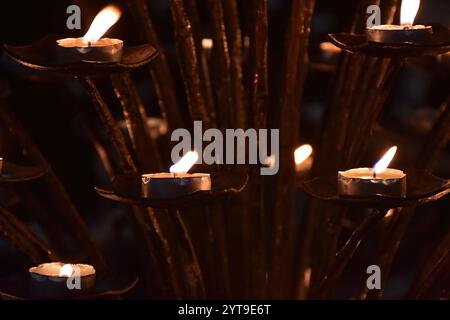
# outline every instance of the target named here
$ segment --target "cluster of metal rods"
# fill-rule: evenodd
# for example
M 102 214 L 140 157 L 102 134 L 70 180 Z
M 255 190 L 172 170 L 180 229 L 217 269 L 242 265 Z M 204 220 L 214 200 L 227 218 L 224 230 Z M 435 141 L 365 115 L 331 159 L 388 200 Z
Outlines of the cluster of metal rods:
M 240 9 L 237 0 L 208 0 L 205 4 L 209 9 L 213 43 L 212 51 L 208 53 L 202 46 L 202 22 L 195 0 L 171 0 L 170 4 L 179 65 L 189 112 L 189 120 L 184 117 L 176 93 L 177 87 L 164 49 L 155 30 L 146 0 L 128 1 L 128 7 L 145 41 L 158 48 L 161 54 L 148 67 L 161 113 L 171 129 L 189 127 L 193 120 L 202 120 L 204 128 L 262 128 L 275 127 L 280 129 L 280 170 L 276 178 L 262 177 L 252 166 L 246 169 L 250 179 L 246 190 L 236 198 L 204 207 L 179 210 L 156 210 L 134 206 L 130 209 L 140 246 L 141 276 L 150 298 L 330 298 L 344 270 L 370 230 L 385 216 L 386 212 L 375 211 L 355 229 L 342 248 L 338 248 L 341 228 L 347 209 L 312 200 L 304 209 L 301 231 L 294 228 L 295 171 L 293 153 L 299 141 L 301 105 L 304 83 L 309 65 L 308 56 L 309 33 L 316 0 L 291 0 L 285 41 L 280 93 L 274 99 L 269 89 L 268 48 L 269 42 L 267 0 L 249 0 Z M 398 60 L 376 58 L 344 53 L 335 76 L 335 89 L 332 93 L 314 170 L 323 174 L 334 174 L 337 170 L 357 166 L 367 147 L 371 133 L 403 62 Z M 116 95 L 121 104 L 130 142 L 126 138 L 92 78 L 87 77 L 79 79 L 89 94 L 113 148 L 107 148 L 96 132 L 86 107 L 80 106 L 79 111 L 84 118 L 94 146 L 112 180 L 118 172 L 156 172 L 168 166 L 169 142 L 153 140 L 146 128 L 147 113 L 129 73 L 111 75 L 111 81 Z M 0 207 L 0 230 L 35 261 L 56 260 L 60 252 L 57 245 L 51 250 L 5 209 Z M 445 272 L 450 263 L 450 233 L 448 233 L 424 265 L 407 296 L 413 298 L 425 297 L 437 282 L 449 276 Z M 98 268 L 107 267 L 80 217 L 57 178 L 52 172 L 45 180 L 60 205 L 64 219 L 72 224 L 75 235 Z M 389 271 L 401 240 L 415 209 L 396 209 L 404 211 L 393 218 L 374 258 L 383 270 L 383 282 L 389 281 Z M 450 137 L 450 107 L 448 98 L 442 106 L 441 117 L 435 126 L 415 166 L 431 171 Z M 1 120 L 36 161 L 45 164 L 43 156 L 5 108 L 0 108 Z M 383 5 L 385 23 L 392 22 L 401 1 L 391 0 Z M 367 292 L 363 288 L 357 299 L 382 297 L 383 291 Z M 351 32 L 362 31 L 363 16 L 356 15 Z M 362 8 L 373 2 L 363 0 L 357 12 L 365 12 Z M 294 243 L 294 234 L 301 232 L 301 243 Z M 241 19 L 240 10 L 245 10 L 245 24 Z M 53 240 L 51 228 L 44 228 Z M 270 121 L 269 115 L 275 115 L 275 120 Z

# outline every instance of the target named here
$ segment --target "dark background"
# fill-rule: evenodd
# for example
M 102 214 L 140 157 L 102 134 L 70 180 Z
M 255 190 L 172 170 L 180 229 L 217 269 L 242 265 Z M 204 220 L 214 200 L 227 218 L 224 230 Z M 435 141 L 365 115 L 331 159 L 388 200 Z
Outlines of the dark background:
M 0 61 L 0 84 L 3 96 L 8 95 L 8 105 L 38 145 L 67 189 L 89 226 L 96 240 L 114 266 L 132 268 L 135 263 L 136 243 L 128 227 L 127 212 L 120 206 L 102 199 L 95 194 L 93 187 L 107 182 L 107 177 L 83 129 L 83 123 L 76 110 L 76 103 L 90 104 L 81 87 L 75 82 L 66 83 L 37 77 L 3 57 Z M 365 159 L 366 165 L 371 166 L 382 150 L 391 145 L 399 145 L 399 155 L 395 165 L 401 167 L 411 165 L 430 127 L 438 115 L 439 105 L 449 93 L 450 84 L 449 59 L 448 55 L 446 59 L 441 57 L 438 64 L 434 58 L 405 68 L 385 106 L 373 139 L 373 144 Z M 19 45 L 28 44 L 52 33 L 68 37 L 82 36 L 96 13 L 110 1 L 16 1 L 1 1 L 0 18 L 0 43 Z M 311 62 L 331 66 L 331 72 L 310 68 L 304 94 L 301 141 L 317 145 L 319 140 L 328 97 L 333 85 L 333 67 L 338 60 L 324 60 L 317 45 L 326 40 L 327 34 L 348 29 L 357 1 L 330 1 L 318 0 L 313 21 L 311 39 Z M 429 249 L 449 226 L 450 200 L 445 200 L 433 205 L 428 205 L 418 211 L 400 251 L 394 267 L 395 282 L 387 295 L 394 297 L 404 288 L 414 270 Z M 271 92 L 277 92 L 281 68 L 283 48 L 283 36 L 289 12 L 289 0 L 269 0 L 269 59 Z M 152 0 L 150 4 L 151 14 L 178 81 L 177 95 L 184 101 L 184 92 L 179 77 L 168 1 Z M 423 2 L 416 23 L 438 22 L 450 27 L 450 2 L 446 0 L 428 0 Z M 0 237 L 0 277 L 28 268 L 29 261 Z M 122 19 L 108 32 L 109 36 L 123 39 L 127 45 L 139 44 L 137 26 L 131 18 L 124 3 L 115 1 L 125 9 Z M 159 114 L 153 90 L 146 70 L 138 70 L 133 76 L 149 113 L 155 116 Z M 82 11 L 82 31 L 70 31 L 66 29 L 66 7 L 71 4 L 78 4 Z M 25 161 L 9 140 L 7 132 L 0 128 L 0 149 L 4 157 Z M 120 116 L 119 106 L 108 81 L 102 81 L 100 87 L 105 98 L 112 104 L 116 115 Z M 436 173 L 450 179 L 450 155 L 447 150 Z M 21 217 L 29 222 L 39 234 L 39 228 L 24 210 Z M 241 21 L 245 29 L 245 1 L 239 1 L 242 11 Z M 203 22 L 208 20 L 207 6 L 201 6 Z M 354 260 L 355 268 L 364 258 L 364 251 Z M 347 284 L 342 288 L 344 293 L 355 279 L 349 275 Z M 204 23 L 203 36 L 210 36 L 208 23 Z M 36 192 L 45 198 L 45 191 L 36 186 Z M 73 250 L 76 256 L 77 247 L 74 243 Z

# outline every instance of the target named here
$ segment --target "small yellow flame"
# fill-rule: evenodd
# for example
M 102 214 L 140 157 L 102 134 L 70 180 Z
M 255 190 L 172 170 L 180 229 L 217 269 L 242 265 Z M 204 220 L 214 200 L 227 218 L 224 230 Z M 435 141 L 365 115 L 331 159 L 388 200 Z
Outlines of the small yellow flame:
M 296 149 L 294 153 L 294 157 L 296 165 L 300 165 L 301 164 L 310 157 L 313 151 L 313 149 L 311 145 L 307 144 L 305 144 Z
M 180 161 L 175 164 L 170 168 L 170 172 L 173 173 L 187 173 L 197 161 L 199 157 L 197 152 L 193 151 L 190 151 L 180 159 Z
M 402 2 L 401 11 L 401 15 L 400 19 L 401 25 L 413 25 L 420 6 L 420 0 L 403 0 Z
M 388 151 L 379 162 L 376 163 L 374 167 L 374 170 L 376 174 L 380 174 L 386 170 L 394 157 L 397 151 L 397 147 L 395 146 L 391 148 Z
M 71 264 L 65 264 L 65 265 L 61 267 L 59 274 L 60 277 L 71 277 L 73 274 L 74 270 Z
M 121 12 L 119 8 L 113 5 L 109 5 L 103 9 L 97 14 L 92 23 L 88 31 L 82 39 L 86 42 L 96 42 L 119 20 L 121 16 Z

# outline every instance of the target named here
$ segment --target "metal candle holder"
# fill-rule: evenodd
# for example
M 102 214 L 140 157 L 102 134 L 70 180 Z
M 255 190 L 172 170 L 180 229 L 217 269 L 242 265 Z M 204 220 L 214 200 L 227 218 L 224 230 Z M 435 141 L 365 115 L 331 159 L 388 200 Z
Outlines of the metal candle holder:
M 18 63 L 34 70 L 52 72 L 81 77 L 94 76 L 103 74 L 106 75 L 123 71 L 127 71 L 144 66 L 155 58 L 158 54 L 158 50 L 147 44 L 130 47 L 124 47 L 121 59 L 117 62 L 106 62 L 98 63 L 91 61 L 68 62 L 57 53 L 57 45 L 56 40 L 61 37 L 50 35 L 43 39 L 26 46 L 15 46 L 5 45 L 5 53 Z
M 366 29 L 366 36 L 368 41 L 372 42 L 388 44 L 395 44 L 399 43 L 403 44 L 407 43 L 414 44 L 430 44 L 432 39 L 433 31 L 431 26 L 421 26 L 421 28 L 416 28 L 413 26 L 409 28 L 404 26 L 403 29 L 397 29 L 381 28 L 384 26 L 376 26 L 374 27 Z M 386 26 L 390 28 L 390 25 Z
M 212 187 L 210 191 L 199 191 L 189 195 L 184 195 L 168 198 L 153 196 L 143 196 L 141 188 L 141 175 L 137 174 L 126 174 L 117 176 L 110 187 L 102 188 L 95 188 L 96 192 L 103 197 L 120 203 L 163 209 L 176 209 L 188 207 L 197 207 L 220 200 L 238 194 L 244 190 L 248 181 L 248 176 L 240 174 L 233 175 L 229 173 L 225 174 L 218 173 L 211 176 Z
M 66 39 L 61 39 L 57 41 L 57 55 L 60 60 L 68 63 L 72 63 L 82 61 L 96 63 L 109 63 L 120 62 L 122 58 L 123 41 L 117 39 L 101 38 L 95 45 L 82 46 L 79 44 L 76 46 L 65 46 L 78 39 L 68 38 Z M 103 45 L 106 41 L 109 45 Z
M 416 170 L 406 170 L 407 180 L 406 194 L 404 197 L 400 196 L 375 195 L 373 196 L 343 196 L 338 193 L 337 179 L 336 176 L 328 177 L 319 177 L 305 182 L 301 185 L 304 191 L 316 198 L 322 200 L 345 206 L 352 206 L 370 208 L 382 208 L 380 209 L 403 207 L 417 206 L 422 204 L 436 201 L 450 193 L 450 180 L 442 179 L 424 171 Z
M 0 176 L 0 184 L 10 184 L 21 183 L 35 180 L 40 178 L 47 174 L 49 170 L 48 166 L 39 165 L 29 166 L 24 166 L 12 163 L 3 159 L 2 162 L 2 170 Z
M 343 33 L 329 34 L 330 41 L 340 48 L 351 53 L 360 53 L 372 56 L 394 58 L 407 58 L 431 55 L 437 55 L 446 53 L 450 51 L 450 31 L 445 27 L 439 24 L 432 24 L 433 32 L 430 38 L 430 41 L 426 43 L 412 43 L 408 42 L 400 43 L 380 43 L 369 41 L 366 35 L 362 34 Z
M 104 299 L 116 299 L 126 294 L 134 289 L 137 285 L 139 281 L 138 277 L 134 275 L 125 277 L 121 274 L 100 273 L 96 278 L 95 286 L 91 292 L 85 292 L 75 293 L 71 295 L 63 295 L 55 294 L 55 291 L 50 292 L 49 296 L 43 296 L 41 291 L 38 294 L 37 290 L 33 290 L 33 282 L 28 274 L 26 275 L 20 275 L 6 279 L 0 279 L 0 299 L 11 300 L 24 300 L 55 299 L 87 300 Z

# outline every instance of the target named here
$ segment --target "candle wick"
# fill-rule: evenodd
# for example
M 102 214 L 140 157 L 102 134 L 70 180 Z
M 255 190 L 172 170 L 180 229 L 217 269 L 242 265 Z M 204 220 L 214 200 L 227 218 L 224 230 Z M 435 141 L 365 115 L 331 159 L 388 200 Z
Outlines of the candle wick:
M 88 41 L 88 47 L 91 47 L 91 41 Z
M 373 174 L 373 178 L 376 179 L 377 175 L 376 177 L 376 172 L 374 169 Z

